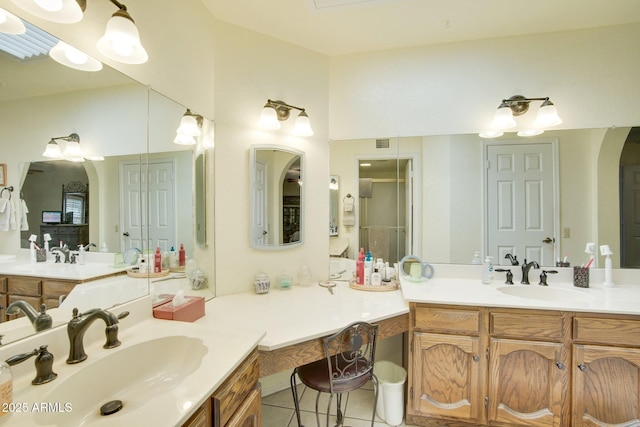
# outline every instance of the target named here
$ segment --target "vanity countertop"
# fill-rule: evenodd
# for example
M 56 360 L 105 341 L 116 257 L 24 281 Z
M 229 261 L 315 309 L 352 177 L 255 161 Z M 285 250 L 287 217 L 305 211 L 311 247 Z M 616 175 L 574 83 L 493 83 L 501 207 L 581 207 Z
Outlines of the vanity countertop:
M 308 340 L 328 335 L 339 330 L 348 324 L 359 320 L 373 323 L 409 312 L 409 306 L 403 299 L 402 294 L 399 290 L 386 292 L 371 292 L 352 289 L 346 281 L 335 281 L 334 294 L 315 283 L 305 287 L 295 286 L 286 290 L 272 287 L 268 294 L 257 294 L 249 292 L 217 297 L 209 303 L 210 309 L 206 316 L 215 319 L 214 324 L 227 324 L 247 328 L 258 328 L 268 331 L 265 337 L 259 344 L 259 350 L 270 351 Z
M 27 258 L 18 258 L 5 262 L 0 262 L 0 275 L 36 277 L 53 279 L 77 281 L 81 282 L 86 281 L 93 280 L 97 278 L 106 277 L 123 273 L 130 266 L 122 267 L 114 267 L 112 263 L 104 262 L 87 262 L 83 264 L 55 263 L 50 260 L 46 262 L 32 262 Z
M 401 278 L 403 298 L 409 302 L 457 305 L 551 310 L 640 315 L 640 287 L 632 280 L 624 278 L 624 282 L 613 287 L 603 287 L 601 283 L 602 269 L 592 269 L 590 287 L 586 288 L 574 287 L 571 281 L 571 269 L 562 269 L 558 275 L 549 276 L 547 287 L 538 285 L 536 270 L 532 270 L 530 277 L 530 285 L 520 284 L 519 277 L 513 279 L 514 285 L 504 284 L 504 275 L 496 276 L 492 284 L 483 284 L 480 279 L 481 273 L 480 266 L 464 266 L 456 277 L 448 271 L 451 267 L 436 266 L 436 273 L 433 278 L 418 282 L 412 282 L 405 278 Z M 441 275 L 437 273 L 444 270 Z

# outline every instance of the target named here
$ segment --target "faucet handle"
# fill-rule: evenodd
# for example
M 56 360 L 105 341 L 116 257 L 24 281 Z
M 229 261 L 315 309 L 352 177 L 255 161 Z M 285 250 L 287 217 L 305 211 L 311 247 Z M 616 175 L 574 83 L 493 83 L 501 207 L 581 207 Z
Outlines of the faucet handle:
M 57 374 L 52 370 L 54 359 L 53 353 L 48 352 L 47 345 L 43 345 L 38 349 L 34 349 L 32 352 L 15 355 L 7 359 L 6 363 L 12 366 L 23 362 L 33 356 L 37 355 L 35 362 L 36 372 L 36 376 L 32 381 L 32 385 L 39 385 L 47 383 L 57 378 Z
M 505 284 L 509 285 L 513 285 L 513 274 L 510 269 L 507 269 L 499 268 L 494 270 L 494 271 L 499 272 L 506 272 L 506 277 Z
M 544 270 L 544 268 L 540 274 L 540 281 L 538 284 L 541 286 L 548 286 L 547 281 L 547 274 L 555 274 L 559 272 L 556 270 Z

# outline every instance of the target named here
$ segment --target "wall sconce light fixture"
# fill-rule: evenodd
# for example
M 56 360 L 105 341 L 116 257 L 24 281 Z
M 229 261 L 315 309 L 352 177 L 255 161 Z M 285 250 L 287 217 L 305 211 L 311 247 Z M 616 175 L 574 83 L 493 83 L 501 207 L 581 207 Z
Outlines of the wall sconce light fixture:
M 62 159 L 74 162 L 83 162 L 87 159 L 92 160 L 104 160 L 104 157 L 100 156 L 95 156 L 89 157 L 84 154 L 79 144 L 80 140 L 79 134 L 74 133 L 69 134 L 71 135 L 51 138 L 43 153 L 43 157 L 54 159 Z M 66 143 L 64 150 L 62 150 L 56 141 L 65 141 Z
M 118 8 L 107 23 L 106 31 L 96 44 L 97 49 L 108 58 L 125 64 L 144 64 L 148 59 L 147 53 L 140 41 L 139 33 L 134 21 L 128 12 L 126 6 L 115 0 L 108 0 Z M 25 11 L 33 15 L 46 20 L 59 23 L 77 23 L 83 18 L 83 13 L 86 8 L 86 0 L 11 0 L 15 4 Z
M 488 130 L 479 134 L 484 138 L 495 138 L 503 135 L 504 132 L 517 126 L 514 116 L 521 116 L 527 112 L 532 101 L 542 101 L 536 118 L 529 129 L 518 131 L 518 136 L 534 136 L 543 133 L 546 128 L 552 127 L 561 124 L 562 121 L 557 112 L 555 105 L 550 101 L 548 97 L 542 98 L 527 98 L 520 95 L 516 95 L 507 99 L 503 99 L 496 112 Z
M 23 34 L 26 32 L 26 28 L 24 24 L 21 19 L 0 7 L 0 31 L 1 33 L 18 35 L 16 34 Z
M 200 115 L 192 113 L 188 108 L 181 119 L 179 127 L 177 129 L 174 143 L 180 145 L 195 145 L 196 143 L 195 137 L 201 136 L 201 130 L 203 123 L 203 117 Z
M 269 98 L 267 102 L 264 106 L 258 123 L 259 128 L 270 130 L 276 130 L 280 128 L 280 122 L 289 119 L 291 109 L 295 109 L 301 112 L 296 119 L 292 132 L 296 135 L 301 136 L 309 136 L 313 135 L 313 131 L 311 127 L 309 118 L 304 108 L 293 106 L 278 100 L 274 101 Z

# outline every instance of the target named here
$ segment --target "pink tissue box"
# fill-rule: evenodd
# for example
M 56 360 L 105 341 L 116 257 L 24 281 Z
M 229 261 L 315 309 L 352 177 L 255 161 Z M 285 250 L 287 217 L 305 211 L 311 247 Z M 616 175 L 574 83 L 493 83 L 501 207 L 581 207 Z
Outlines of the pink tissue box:
M 153 316 L 158 319 L 175 320 L 179 321 L 192 322 L 204 316 L 205 314 L 204 297 L 185 296 L 186 302 L 178 307 L 171 306 L 169 301 L 163 304 L 153 308 Z

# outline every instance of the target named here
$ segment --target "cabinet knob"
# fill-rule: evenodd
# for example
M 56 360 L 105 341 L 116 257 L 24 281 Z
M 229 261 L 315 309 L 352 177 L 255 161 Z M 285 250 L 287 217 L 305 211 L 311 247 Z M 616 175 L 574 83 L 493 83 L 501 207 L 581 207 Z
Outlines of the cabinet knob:
M 578 364 L 577 366 L 580 370 L 584 372 L 584 371 L 588 370 L 587 369 L 586 365 L 585 365 L 581 363 L 582 364 Z
M 566 366 L 562 363 L 558 361 L 555 362 L 555 363 L 558 369 L 559 369 L 563 370 L 565 367 Z
M 472 358 L 474 362 L 478 362 L 480 359 L 478 355 L 474 354 L 472 357 Z

